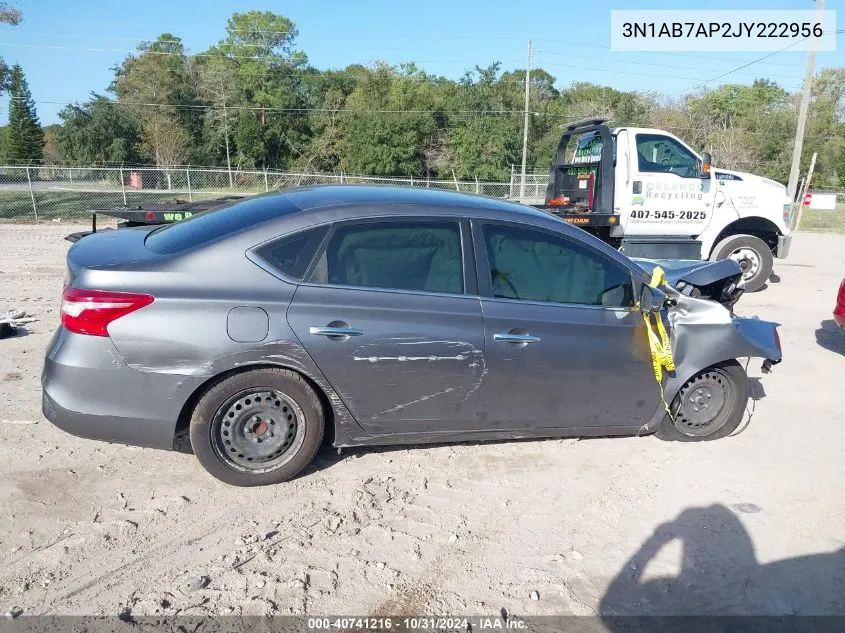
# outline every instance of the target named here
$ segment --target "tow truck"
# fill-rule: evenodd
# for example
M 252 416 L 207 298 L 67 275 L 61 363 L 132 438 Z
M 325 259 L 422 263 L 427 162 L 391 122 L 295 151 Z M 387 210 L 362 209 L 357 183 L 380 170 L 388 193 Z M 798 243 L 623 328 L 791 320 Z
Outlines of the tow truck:
M 790 225 L 792 205 L 785 186 L 775 181 L 748 173 L 713 167 L 711 154 L 699 155 L 679 138 L 664 130 L 627 127 L 609 128 L 605 118 L 589 118 L 566 124 L 551 166 L 544 203 L 532 205 L 590 232 L 632 258 L 696 260 L 735 260 L 742 270 L 742 287 L 749 292 L 761 289 L 772 274 L 773 258 L 787 258 L 791 244 Z M 570 142 L 574 140 L 574 151 L 570 154 Z

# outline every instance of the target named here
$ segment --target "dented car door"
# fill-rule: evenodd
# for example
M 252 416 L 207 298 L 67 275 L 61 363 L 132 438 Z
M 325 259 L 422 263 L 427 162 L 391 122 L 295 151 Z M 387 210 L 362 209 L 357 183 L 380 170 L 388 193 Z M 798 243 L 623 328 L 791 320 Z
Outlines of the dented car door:
M 471 265 L 468 231 L 459 221 L 407 217 L 347 223 L 334 227 L 307 283 L 298 286 L 286 316 L 297 337 L 362 427 L 373 433 L 417 433 L 475 429 L 475 408 L 485 365 L 480 304 L 474 285 L 474 275 L 465 275 L 465 268 Z
M 580 434 L 626 432 L 649 421 L 660 405 L 658 386 L 655 381 L 642 313 L 634 308 L 631 271 L 578 241 L 534 227 L 488 222 L 474 225 L 484 321 L 487 370 L 480 399 L 479 416 L 488 428 L 519 431 L 528 429 L 557 428 Z

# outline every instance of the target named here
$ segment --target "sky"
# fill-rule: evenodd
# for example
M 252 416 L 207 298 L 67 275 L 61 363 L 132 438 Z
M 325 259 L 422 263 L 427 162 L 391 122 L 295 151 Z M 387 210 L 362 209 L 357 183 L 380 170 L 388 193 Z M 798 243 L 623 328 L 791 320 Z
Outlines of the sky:
M 8 64 L 19 63 L 24 68 L 42 125 L 61 122 L 57 114 L 66 103 L 86 100 L 91 92 L 105 92 L 113 76 L 112 69 L 143 40 L 152 40 L 165 31 L 181 37 L 190 52 L 201 52 L 224 37 L 227 18 L 234 12 L 269 10 L 292 19 L 299 31 L 298 48 L 306 53 L 311 64 L 321 69 L 342 68 L 351 63 L 414 61 L 430 73 L 457 79 L 474 66 L 500 61 L 504 70 L 525 67 L 528 38 L 532 39 L 535 52 L 532 67 L 542 67 L 556 77 L 559 88 L 576 81 L 588 81 L 626 90 L 646 90 L 677 97 L 705 82 L 766 54 L 751 52 L 674 53 L 611 52 L 609 26 L 611 9 L 808 9 L 815 7 L 813 0 L 628 0 L 593 0 L 577 3 L 570 0 L 428 0 L 424 2 L 364 0 L 301 0 L 297 2 L 270 2 L 263 0 L 75 0 L 11 0 L 25 15 L 19 26 L 0 25 L 0 54 Z M 802 87 L 806 52 L 784 51 L 709 84 L 711 88 L 723 83 L 750 83 L 759 77 L 771 78 L 790 91 Z M 839 36 L 837 52 L 819 52 L 816 67 L 845 66 L 845 36 Z M 827 0 L 825 7 L 845 16 L 845 0 Z M 0 98 L 0 125 L 7 121 L 8 98 Z

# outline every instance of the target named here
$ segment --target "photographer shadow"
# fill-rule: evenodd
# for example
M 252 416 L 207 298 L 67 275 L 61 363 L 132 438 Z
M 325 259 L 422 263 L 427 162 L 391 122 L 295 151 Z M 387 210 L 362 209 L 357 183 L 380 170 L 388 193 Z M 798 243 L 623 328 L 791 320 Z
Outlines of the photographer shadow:
M 833 552 L 809 555 L 763 564 L 758 562 L 751 537 L 735 513 L 723 505 L 686 509 L 673 521 L 659 526 L 613 580 L 600 603 L 600 614 L 610 631 L 656 630 L 664 628 L 652 619 L 632 616 L 650 616 L 662 619 L 669 616 L 785 616 L 790 628 L 799 620 L 788 616 L 845 616 L 845 547 Z M 676 539 L 682 543 L 681 572 L 675 577 L 656 577 L 645 579 L 646 568 L 664 547 Z M 742 624 L 751 624 L 751 618 L 741 618 L 738 626 L 711 630 L 748 630 Z M 738 511 L 751 512 L 760 511 L 753 503 L 734 506 Z M 714 620 L 698 618 L 686 624 L 712 624 Z

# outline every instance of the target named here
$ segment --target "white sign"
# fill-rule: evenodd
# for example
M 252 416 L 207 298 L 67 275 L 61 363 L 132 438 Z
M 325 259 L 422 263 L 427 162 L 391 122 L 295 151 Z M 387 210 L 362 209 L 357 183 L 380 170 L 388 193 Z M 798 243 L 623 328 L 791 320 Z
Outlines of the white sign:
M 835 210 L 836 204 L 836 194 L 823 194 L 814 192 L 812 194 L 809 206 L 810 209 L 825 210 Z

